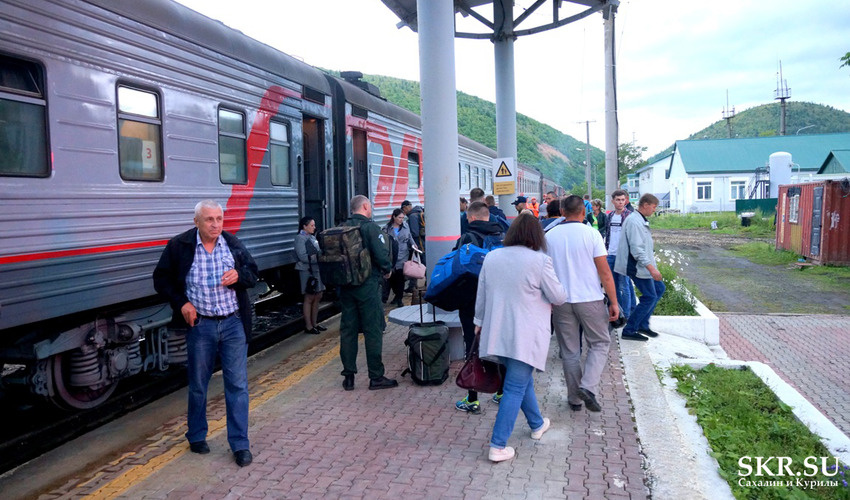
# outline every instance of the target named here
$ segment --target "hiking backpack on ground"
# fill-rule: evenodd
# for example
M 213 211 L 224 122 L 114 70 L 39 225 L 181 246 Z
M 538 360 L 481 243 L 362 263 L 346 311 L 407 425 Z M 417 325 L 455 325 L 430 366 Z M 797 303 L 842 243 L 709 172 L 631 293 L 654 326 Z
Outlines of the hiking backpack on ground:
M 485 256 L 492 250 L 502 246 L 501 240 L 494 236 L 486 236 L 481 246 L 468 243 L 450 252 L 441 258 L 435 266 L 424 299 L 439 308 L 448 311 L 453 311 L 475 302 L 476 298 L 478 279 Z
M 402 373 L 403 377 L 409 372 L 413 381 L 418 385 L 440 385 L 448 378 L 450 361 L 448 343 L 449 329 L 444 321 L 436 321 L 425 323 L 422 319 L 422 305 L 420 299 L 420 323 L 415 323 L 410 326 L 405 344 L 407 348 L 408 367 Z
M 371 273 L 371 257 L 369 251 L 365 246 L 359 226 L 337 226 L 320 232 L 317 239 L 323 252 L 318 257 L 321 278 L 324 284 L 332 286 L 349 285 L 355 286 L 364 283 Z

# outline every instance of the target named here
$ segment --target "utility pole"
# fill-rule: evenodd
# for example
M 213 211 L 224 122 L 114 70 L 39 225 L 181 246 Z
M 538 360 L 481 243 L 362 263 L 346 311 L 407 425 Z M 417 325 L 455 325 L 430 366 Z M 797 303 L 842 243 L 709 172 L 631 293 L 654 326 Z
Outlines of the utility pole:
M 775 100 L 780 100 L 781 105 L 780 122 L 780 136 L 786 136 L 786 100 L 791 97 L 791 90 L 787 85 L 787 80 L 784 79 L 782 75 L 782 68 L 781 61 L 779 61 L 779 70 L 777 74 L 777 87 L 774 92 Z
M 722 112 L 722 119 L 726 120 L 727 126 L 728 138 L 732 139 L 732 133 L 731 120 L 735 115 L 735 110 L 733 106 L 730 111 L 729 104 L 729 94 L 727 88 L 726 95 L 726 105 Z
M 586 138 L 585 157 L 586 155 L 585 164 L 585 173 L 587 188 L 587 194 L 592 197 L 591 172 L 590 148 L 589 135 L 589 123 L 595 123 L 595 120 L 588 120 L 581 122 L 576 123 L 586 123 Z

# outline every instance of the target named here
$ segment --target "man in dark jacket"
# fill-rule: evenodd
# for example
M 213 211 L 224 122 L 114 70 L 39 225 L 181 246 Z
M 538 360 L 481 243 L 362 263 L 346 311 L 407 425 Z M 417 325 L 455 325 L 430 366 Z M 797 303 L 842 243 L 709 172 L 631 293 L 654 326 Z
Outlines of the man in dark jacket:
M 253 462 L 247 433 L 249 409 L 247 370 L 247 352 L 251 331 L 251 305 L 247 290 L 255 286 L 258 279 L 258 268 L 250 253 L 235 236 L 223 231 L 223 208 L 211 199 L 196 204 L 194 220 L 196 227 L 172 238 L 167 244 L 153 273 L 154 286 L 157 292 L 169 301 L 173 311 L 172 328 L 188 328 L 187 335 L 189 392 L 188 399 L 188 430 L 186 434 L 192 452 L 203 454 L 210 452 L 206 439 L 208 428 L 206 416 L 207 387 L 215 366 L 216 357 L 220 355 L 225 389 L 228 441 L 238 466 L 245 466 Z
M 491 216 L 487 204 L 481 201 L 471 203 L 467 211 L 468 223 L 468 229 L 458 240 L 454 248 L 455 249 L 467 244 L 472 244 L 479 247 L 484 248 L 490 243 L 500 243 L 502 238 L 502 228 L 498 222 L 488 220 Z M 459 307 L 458 314 L 461 322 L 466 352 L 468 356 L 475 337 L 475 326 L 473 322 L 475 310 L 475 297 L 476 289 L 472 291 L 470 302 Z M 480 405 L 477 392 L 470 390 L 465 398 L 456 403 L 456 409 L 476 414 L 480 413 Z
M 340 336 L 340 357 L 342 362 L 343 388 L 347 390 L 354 390 L 354 378 L 357 371 L 358 334 L 363 331 L 367 364 L 370 381 L 369 390 L 375 390 L 396 387 L 398 381 L 384 377 L 384 366 L 382 362 L 383 316 L 383 309 L 381 301 L 381 276 L 389 278 L 392 268 L 390 253 L 391 247 L 380 227 L 372 221 L 372 207 L 368 198 L 362 195 L 356 195 L 350 202 L 351 217 L 342 224 L 348 226 L 359 226 L 364 246 L 370 253 L 372 270 L 368 278 L 360 285 L 341 285 L 339 294 L 341 311 Z

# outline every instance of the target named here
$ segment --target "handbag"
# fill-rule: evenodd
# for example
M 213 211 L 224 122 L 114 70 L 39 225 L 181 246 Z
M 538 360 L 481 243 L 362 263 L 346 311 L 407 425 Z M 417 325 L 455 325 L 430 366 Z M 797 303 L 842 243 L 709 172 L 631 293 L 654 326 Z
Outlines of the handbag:
M 480 334 L 476 334 L 468 357 L 456 378 L 456 384 L 460 387 L 464 389 L 487 393 L 496 393 L 502 388 L 502 376 L 500 368 L 497 363 L 489 361 L 481 360 L 479 356 L 479 348 Z
M 313 275 L 312 266 L 311 264 L 308 264 L 308 268 L 310 276 L 307 279 L 305 286 L 305 294 L 314 294 L 319 293 L 319 282 L 317 278 Z
M 427 269 L 425 265 L 421 263 L 418 253 L 414 252 L 412 259 L 403 263 L 403 273 L 406 279 L 421 279 L 425 278 Z

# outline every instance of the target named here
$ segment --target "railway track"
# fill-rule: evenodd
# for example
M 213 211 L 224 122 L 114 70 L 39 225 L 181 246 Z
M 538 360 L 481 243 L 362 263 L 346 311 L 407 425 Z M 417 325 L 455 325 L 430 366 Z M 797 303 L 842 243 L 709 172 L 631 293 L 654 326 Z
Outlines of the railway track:
M 166 372 L 153 372 L 122 381 L 117 392 L 104 403 L 96 408 L 73 412 L 62 411 L 48 404 L 42 404 L 23 394 L 1 394 L 0 401 L 3 409 L 5 425 L 0 428 L 0 475 L 73 439 L 144 406 L 185 386 L 186 382 L 185 366 L 174 366 Z M 304 329 L 299 305 L 282 305 L 278 296 L 256 303 L 255 332 L 249 348 L 249 356 L 264 350 L 298 333 Z M 320 310 L 320 319 L 323 320 L 339 312 L 334 304 L 325 303 Z

